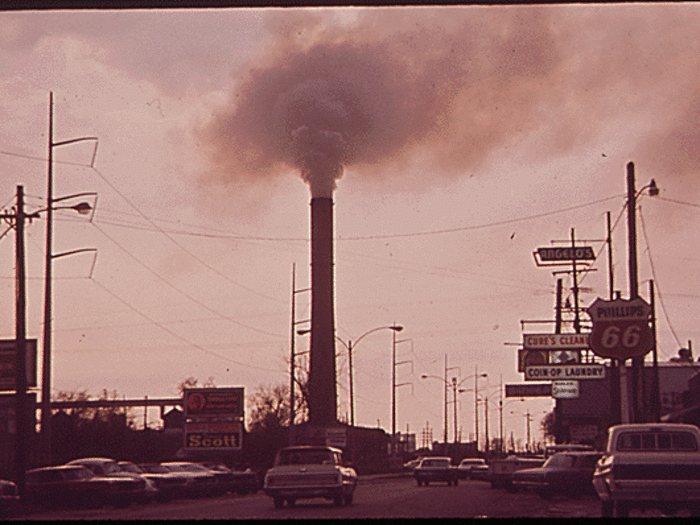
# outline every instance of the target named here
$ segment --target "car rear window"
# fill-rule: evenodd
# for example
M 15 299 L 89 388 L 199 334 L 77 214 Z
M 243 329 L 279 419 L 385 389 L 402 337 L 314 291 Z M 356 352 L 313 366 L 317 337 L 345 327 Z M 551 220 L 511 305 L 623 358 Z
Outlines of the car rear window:
M 698 445 L 694 435 L 688 432 L 624 432 L 619 435 L 617 443 L 617 449 L 623 451 L 694 451 L 698 450 Z
M 279 455 L 277 465 L 303 465 L 314 464 L 318 465 L 325 464 L 340 464 L 340 459 L 337 454 L 331 451 L 321 450 L 293 450 L 281 450 Z

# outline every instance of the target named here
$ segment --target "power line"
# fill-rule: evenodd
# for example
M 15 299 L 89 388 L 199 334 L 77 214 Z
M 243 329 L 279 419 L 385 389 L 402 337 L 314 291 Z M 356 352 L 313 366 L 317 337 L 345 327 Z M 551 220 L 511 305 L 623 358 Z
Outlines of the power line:
M 208 354 L 243 367 L 270 372 L 269 367 L 259 367 L 246 363 L 237 361 L 212 351 L 202 346 L 190 341 L 176 333 L 154 319 L 148 316 L 133 306 L 95 279 L 91 277 L 91 281 L 93 282 L 103 290 L 123 304 L 128 308 L 147 320 L 151 323 L 179 340 L 184 342 Z
M 655 267 L 653 262 L 644 220 L 640 207 L 640 213 L 639 213 L 641 221 L 643 235 L 645 240 L 646 247 L 652 275 L 654 278 L 656 291 L 659 297 L 659 301 L 662 307 L 663 312 L 670 330 L 680 348 L 682 346 L 670 320 L 668 312 L 663 299 L 656 275 Z
M 184 292 L 165 279 L 135 256 L 120 244 L 113 238 L 98 226 L 94 225 L 96 229 L 100 232 L 125 253 L 153 275 L 159 280 L 188 299 L 196 304 L 222 318 L 249 330 L 275 337 L 285 337 L 280 335 L 269 332 L 252 327 L 238 321 L 222 314 L 207 306 L 203 303 L 190 295 Z

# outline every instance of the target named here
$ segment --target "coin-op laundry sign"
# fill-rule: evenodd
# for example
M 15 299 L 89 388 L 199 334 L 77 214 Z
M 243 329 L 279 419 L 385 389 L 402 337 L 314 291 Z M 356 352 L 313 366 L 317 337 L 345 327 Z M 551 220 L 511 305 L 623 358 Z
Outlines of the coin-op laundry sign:
M 558 365 L 548 364 L 550 365 L 526 366 L 525 371 L 525 381 L 544 381 L 594 379 L 603 379 L 605 376 L 605 366 L 596 364 L 564 365 Z
M 593 323 L 589 340 L 591 350 L 600 357 L 610 358 L 623 360 L 644 355 L 652 349 L 652 335 L 649 323 L 651 312 L 651 306 L 640 297 L 628 300 L 618 299 L 607 301 L 597 298 L 587 309 Z

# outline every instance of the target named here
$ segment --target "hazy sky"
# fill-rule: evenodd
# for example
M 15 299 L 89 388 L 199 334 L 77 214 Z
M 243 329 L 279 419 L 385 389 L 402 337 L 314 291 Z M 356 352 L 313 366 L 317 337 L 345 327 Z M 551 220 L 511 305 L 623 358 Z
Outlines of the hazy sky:
M 288 384 L 293 264 L 298 291 L 309 287 L 309 186 L 299 175 L 310 160 L 298 152 L 307 145 L 332 151 L 332 178 L 318 191 L 333 192 L 335 217 L 336 330 L 346 343 L 377 327 L 402 324 L 397 351 L 397 429 L 419 434 L 429 425 L 435 439 L 442 439 L 444 358 L 464 389 L 474 389 L 474 372 L 489 374 L 479 382 L 480 394 L 489 397 L 489 435 L 499 434 L 499 384 L 522 383 L 516 358 L 525 320 L 553 320 L 557 277 L 562 279 L 570 299 L 571 278 L 536 266 L 531 252 L 574 235 L 601 254 L 592 272 L 581 278 L 581 307 L 609 296 L 605 239 L 607 211 L 616 222 L 625 207 L 626 162 L 635 161 L 638 189 L 654 178 L 662 191 L 656 199 L 640 195 L 638 221 L 640 294 L 648 298 L 648 280 L 656 280 L 660 359 L 676 356 L 678 348 L 698 341 L 700 179 L 696 168 L 700 163 L 700 5 L 678 4 L 461 7 L 0 12 L 0 202 L 9 210 L 18 184 L 24 186 L 29 211 L 45 207 L 49 93 L 54 92 L 54 142 L 95 135 L 100 140 L 92 169 L 93 141 L 55 147 L 55 197 L 97 191 L 97 208 L 92 222 L 67 210 L 55 213 L 53 253 L 96 247 L 98 256 L 91 276 L 93 252 L 54 260 L 53 392 L 85 390 L 94 397 L 104 388 L 129 398 L 177 396 L 179 383 L 190 376 L 222 386 L 243 386 L 249 396 L 261 385 Z M 391 331 L 380 330 L 362 339 L 354 350 L 356 424 L 391 428 Z M 44 219 L 27 226 L 28 337 L 41 339 L 43 314 Z M 14 338 L 14 241 L 11 232 L 0 239 L 0 338 Z M 554 405 L 550 399 L 509 400 L 503 411 L 506 435 L 524 439 L 528 410 L 538 437 L 540 417 Z M 616 288 L 628 294 L 625 216 L 613 231 Z M 464 441 L 474 435 L 474 393 L 459 393 L 459 423 Z M 349 414 L 347 351 L 338 343 L 339 416 Z M 309 293 L 296 293 L 297 320 L 309 319 Z M 552 324 L 525 324 L 527 332 L 552 332 Z M 296 338 L 298 352 L 308 348 L 308 336 Z

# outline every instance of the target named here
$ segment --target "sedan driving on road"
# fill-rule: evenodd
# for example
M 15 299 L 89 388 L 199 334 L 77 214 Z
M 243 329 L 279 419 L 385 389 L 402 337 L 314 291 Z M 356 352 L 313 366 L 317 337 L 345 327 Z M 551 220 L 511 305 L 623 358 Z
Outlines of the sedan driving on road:
M 457 485 L 459 478 L 459 470 L 451 465 L 451 458 L 447 457 L 427 457 L 422 459 L 419 465 L 415 468 L 413 473 L 419 487 L 423 484 L 427 486 L 432 482 L 447 482 L 448 485 Z

